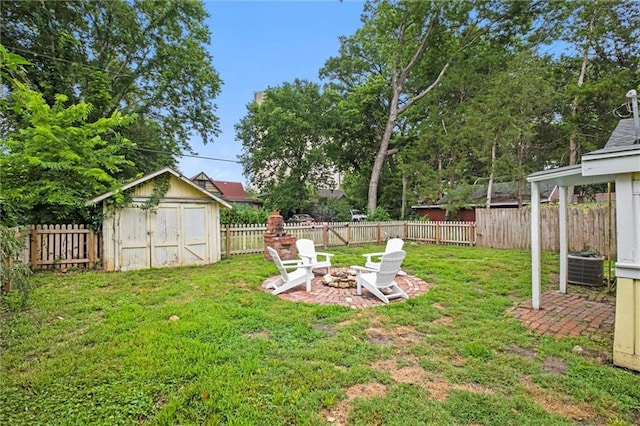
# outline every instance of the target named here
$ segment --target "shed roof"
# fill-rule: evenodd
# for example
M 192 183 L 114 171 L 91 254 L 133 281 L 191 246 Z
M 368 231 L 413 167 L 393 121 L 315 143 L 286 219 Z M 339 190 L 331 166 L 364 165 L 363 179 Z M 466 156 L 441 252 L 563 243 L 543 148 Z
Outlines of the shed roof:
M 225 201 L 202 188 L 178 172 L 168 167 L 164 168 L 148 174 L 140 178 L 123 185 L 121 192 L 149 181 L 163 174 L 168 173 L 172 175 L 181 181 L 188 185 L 215 201 L 228 208 L 232 206 Z M 93 198 L 88 201 L 87 204 L 94 204 L 104 200 L 116 194 L 116 191 L 110 191 Z

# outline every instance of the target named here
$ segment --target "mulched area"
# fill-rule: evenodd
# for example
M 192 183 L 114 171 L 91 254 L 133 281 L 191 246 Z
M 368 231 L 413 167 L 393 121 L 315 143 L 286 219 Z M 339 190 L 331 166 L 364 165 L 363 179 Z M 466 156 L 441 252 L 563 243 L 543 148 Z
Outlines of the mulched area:
M 362 290 L 362 295 L 358 296 L 356 288 L 336 288 L 325 285 L 322 281 L 323 274 L 316 274 L 311 283 L 311 291 L 307 292 L 305 286 L 301 285 L 278 295 L 282 299 L 294 302 L 300 302 L 331 305 L 338 305 L 347 306 L 355 309 L 369 307 L 379 306 L 384 305 L 384 302 L 368 292 L 364 287 Z M 414 276 L 409 275 L 399 276 L 395 278 L 400 288 L 405 291 L 410 298 L 418 296 L 427 292 L 430 286 L 424 281 Z M 266 287 L 273 281 L 278 279 L 279 275 L 268 278 L 262 284 L 262 288 L 266 291 L 272 292 Z M 390 304 L 403 302 L 407 299 L 398 298 L 390 301 Z M 326 272 L 326 270 L 318 272 Z
M 615 317 L 615 298 L 601 293 L 580 293 L 564 294 L 557 291 L 552 291 L 541 294 L 540 310 L 533 310 L 531 300 L 527 301 L 507 310 L 524 325 L 530 329 L 544 335 L 559 337 L 573 337 L 582 336 L 613 341 L 613 333 Z

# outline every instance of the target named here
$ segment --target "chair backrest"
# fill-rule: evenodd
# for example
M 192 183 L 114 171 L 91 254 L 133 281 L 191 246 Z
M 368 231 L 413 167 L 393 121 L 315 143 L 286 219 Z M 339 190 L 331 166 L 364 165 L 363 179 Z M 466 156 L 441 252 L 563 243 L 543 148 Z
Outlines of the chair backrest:
M 271 247 L 267 247 L 267 249 L 274 263 L 277 267 L 281 275 L 284 282 L 287 282 L 289 279 L 287 271 L 283 265 L 281 260 L 276 250 Z
M 385 252 L 386 253 L 388 253 L 402 250 L 404 243 L 403 239 L 397 238 L 393 238 L 389 240 L 388 240 L 386 245 Z
M 298 253 L 302 259 L 306 261 L 310 257 L 310 263 L 314 264 L 318 263 L 314 241 L 309 239 L 296 239 L 296 246 Z
M 395 252 L 385 253 L 382 258 L 379 271 L 376 274 L 376 287 L 387 287 L 392 283 L 396 275 L 401 270 L 401 265 L 406 255 L 405 251 L 400 250 Z

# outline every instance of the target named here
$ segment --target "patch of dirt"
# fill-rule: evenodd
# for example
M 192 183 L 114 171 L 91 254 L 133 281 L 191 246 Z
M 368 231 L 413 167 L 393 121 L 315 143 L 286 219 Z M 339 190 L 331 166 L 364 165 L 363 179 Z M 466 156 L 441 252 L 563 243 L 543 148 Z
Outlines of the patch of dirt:
M 437 309 L 441 311 L 445 309 L 441 304 L 436 302 L 437 303 L 433 303 L 432 306 Z
M 355 315 L 353 319 L 346 320 L 337 324 L 338 327 L 344 327 L 353 324 L 359 320 L 364 318 L 368 320 L 371 326 L 375 326 L 379 325 L 383 323 L 383 317 L 376 313 L 370 310 L 361 310 Z
M 348 388 L 346 392 L 347 396 L 346 400 L 340 402 L 330 409 L 326 409 L 322 410 L 321 415 L 326 421 L 334 425 L 343 426 L 348 425 L 348 417 L 351 407 L 351 401 L 356 398 L 369 399 L 386 395 L 387 391 L 387 386 L 377 383 L 368 383 L 366 384 L 357 384 Z
M 330 336 L 334 336 L 336 333 L 334 327 L 323 323 L 321 323 L 317 322 L 313 324 L 313 329 L 318 330 L 323 332 Z
M 591 349 L 583 349 L 579 354 L 581 357 L 593 359 L 596 362 L 601 365 L 608 364 L 612 364 L 612 359 L 607 353 Z
M 267 340 L 270 338 L 270 334 L 268 332 L 264 331 L 258 331 L 250 333 L 245 333 L 243 336 L 247 338 L 255 338 L 260 339 Z
M 367 334 L 369 343 L 384 345 L 393 345 L 402 348 L 409 347 L 420 342 L 424 338 L 424 334 L 418 332 L 415 328 L 408 326 L 400 326 L 392 329 L 373 327 L 368 328 L 365 332 Z
M 543 367 L 545 371 L 552 374 L 559 375 L 564 374 L 568 370 L 568 366 L 563 360 L 553 357 L 546 357 L 543 362 Z
M 508 348 L 508 352 L 512 354 L 520 356 L 526 359 L 531 360 L 535 358 L 536 354 L 537 354 L 535 350 L 524 348 L 517 346 L 513 345 Z
M 565 396 L 554 393 L 533 383 L 530 376 L 526 376 L 521 380 L 529 397 L 546 411 L 555 414 L 566 417 L 573 421 L 584 422 L 591 424 L 599 424 L 603 423 L 596 412 L 587 404 L 583 402 L 576 402 Z
M 443 316 L 433 321 L 431 321 L 431 324 L 436 325 L 445 325 L 449 324 L 453 322 L 453 318 L 448 316 Z
M 378 361 L 372 364 L 372 368 L 388 373 L 395 382 L 417 385 L 428 391 L 432 398 L 439 401 L 445 401 L 451 389 L 477 393 L 494 394 L 494 391 L 483 386 L 471 383 L 459 384 L 452 384 L 439 375 L 432 376 L 419 366 L 419 358 L 412 355 L 405 355 L 405 356 L 393 358 L 388 360 Z M 410 364 L 401 368 L 399 364 Z

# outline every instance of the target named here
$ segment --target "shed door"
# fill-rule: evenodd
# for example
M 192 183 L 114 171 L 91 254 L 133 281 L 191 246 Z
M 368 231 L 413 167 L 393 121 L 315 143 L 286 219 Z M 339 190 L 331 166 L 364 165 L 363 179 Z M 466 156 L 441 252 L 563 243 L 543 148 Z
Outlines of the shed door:
M 211 247 L 209 240 L 209 221 L 207 217 L 207 209 L 203 206 L 185 206 L 183 209 L 183 238 L 182 253 L 185 264 L 205 264 L 210 262 L 211 257 L 210 253 Z
M 115 225 L 116 231 L 116 235 L 119 235 L 119 253 L 115 253 L 119 258 L 118 270 L 119 269 L 124 271 L 134 269 L 149 268 L 150 264 L 149 233 L 148 212 L 137 208 L 122 208 L 117 218 Z
M 150 243 L 151 253 L 151 267 L 175 266 L 181 264 L 181 258 L 180 254 L 181 248 L 181 237 L 180 233 L 182 220 L 180 212 L 180 206 L 176 205 L 168 206 L 164 205 L 150 211 L 151 227 L 151 239 Z
M 211 262 L 212 241 L 210 239 L 208 205 L 188 204 L 162 204 L 153 210 L 145 211 L 138 208 L 122 208 L 118 227 L 120 239 L 120 261 L 119 269 L 123 270 L 142 269 L 152 267 L 161 267 L 198 264 L 207 264 Z

